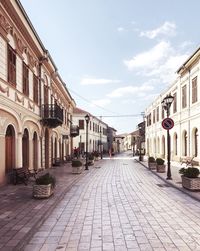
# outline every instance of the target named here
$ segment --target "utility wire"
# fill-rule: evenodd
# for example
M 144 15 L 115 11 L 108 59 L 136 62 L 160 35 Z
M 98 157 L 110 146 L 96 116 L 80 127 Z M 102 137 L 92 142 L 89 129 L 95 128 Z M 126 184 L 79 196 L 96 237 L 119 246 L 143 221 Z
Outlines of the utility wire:
M 69 90 L 80 98 L 88 103 L 93 105 L 107 112 L 114 113 L 112 114 L 117 114 L 117 113 L 104 108 L 94 103 L 93 103 L 79 94 L 75 92 L 75 91 L 68 87 L 67 86 L 68 90 Z

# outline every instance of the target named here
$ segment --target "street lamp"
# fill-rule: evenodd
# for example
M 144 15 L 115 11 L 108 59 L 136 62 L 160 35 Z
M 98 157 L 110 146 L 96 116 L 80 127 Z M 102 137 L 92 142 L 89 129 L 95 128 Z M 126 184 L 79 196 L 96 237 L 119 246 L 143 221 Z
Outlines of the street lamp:
M 102 132 L 100 127 L 100 152 L 101 160 L 103 158 L 102 153 Z
M 170 162 L 170 140 L 169 129 L 167 129 L 167 178 L 165 179 L 170 180 L 172 179 L 171 175 Z M 167 115 L 167 119 L 169 116 L 169 110 L 172 103 L 174 99 L 174 97 L 169 94 L 162 100 L 162 102 L 161 103 L 164 110 L 166 110 Z
M 89 170 L 88 167 L 88 125 L 90 120 L 90 116 L 88 114 L 85 116 L 86 126 L 86 159 L 85 170 Z

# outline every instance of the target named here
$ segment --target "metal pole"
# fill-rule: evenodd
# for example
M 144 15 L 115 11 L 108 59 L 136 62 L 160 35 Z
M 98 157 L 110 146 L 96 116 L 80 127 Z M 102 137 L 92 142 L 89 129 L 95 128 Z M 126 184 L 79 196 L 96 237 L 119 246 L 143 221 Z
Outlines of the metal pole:
M 171 174 L 170 161 L 170 137 L 169 130 L 167 130 L 167 178 L 165 179 L 170 180 L 172 180 Z M 169 116 L 169 107 L 167 107 L 167 119 Z
M 141 150 L 141 135 L 139 138 L 139 141 L 140 139 L 139 144 L 140 145 L 139 152 L 139 161 L 142 161 Z
M 103 158 L 102 153 L 102 131 L 100 129 L 100 150 L 101 160 Z
M 88 167 L 88 121 L 86 121 L 86 159 L 85 170 L 89 170 Z

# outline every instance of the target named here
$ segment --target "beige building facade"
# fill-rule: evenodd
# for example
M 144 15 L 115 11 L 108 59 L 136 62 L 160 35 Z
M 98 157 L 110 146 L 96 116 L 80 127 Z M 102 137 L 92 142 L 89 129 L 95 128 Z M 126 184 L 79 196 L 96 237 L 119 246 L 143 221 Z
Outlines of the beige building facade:
M 17 0 L 2 0 L 0 3 L 0 147 L 1 151 L 0 156 L 0 184 L 6 183 L 10 174 L 14 168 L 25 167 L 31 169 L 49 168 L 57 161 L 63 161 L 67 155 L 71 154 L 72 142 L 70 135 L 70 122 L 75 104 L 63 81 L 58 73 L 57 69 L 50 55 L 42 43 L 19 1 Z
M 88 113 L 90 120 L 89 118 L 88 129 L 88 152 L 92 152 L 96 151 L 104 153 L 103 152 L 108 151 L 107 132 L 107 124 L 105 123 L 100 119 L 96 117 L 89 113 L 88 112 L 76 107 L 74 110 L 73 117 L 73 124 L 78 126 L 79 128 L 79 135 L 73 138 L 73 147 L 78 149 L 82 153 L 86 151 L 86 124 L 85 117 Z
M 174 96 L 174 100 L 170 108 L 170 113 L 169 117 L 174 120 L 174 126 L 170 131 L 171 159 L 175 161 L 180 161 L 186 157 L 193 157 L 197 164 L 200 160 L 200 144 L 199 140 L 200 124 L 200 87 L 199 83 L 200 75 L 200 49 L 199 47 L 177 71 L 178 75 L 177 79 L 174 82 L 165 92 L 161 93 L 145 111 L 146 119 L 146 151 L 147 155 L 157 157 L 167 158 L 167 131 L 163 129 L 161 124 L 163 119 L 166 118 L 166 111 L 164 111 L 161 105 L 162 100 L 166 97 L 167 94 Z

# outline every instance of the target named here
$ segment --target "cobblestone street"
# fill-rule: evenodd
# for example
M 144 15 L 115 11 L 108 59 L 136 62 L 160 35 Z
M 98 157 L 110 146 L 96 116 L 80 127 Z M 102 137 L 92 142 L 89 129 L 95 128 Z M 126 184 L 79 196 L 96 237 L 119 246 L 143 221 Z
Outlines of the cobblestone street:
M 59 250 L 63 251 L 82 250 L 89 250 L 93 251 L 108 250 L 124 251 L 127 250 L 156 250 L 160 251 L 165 250 L 178 250 L 182 251 L 193 250 L 200 250 L 200 206 L 199 202 L 171 187 L 150 172 L 138 163 L 132 159 L 125 158 L 117 159 L 113 158 L 100 161 L 101 168 L 93 168 L 68 191 L 64 198 L 57 206 L 53 212 L 45 222 L 38 230 L 25 249 L 27 251 L 35 251 L 40 250 L 44 251 Z

